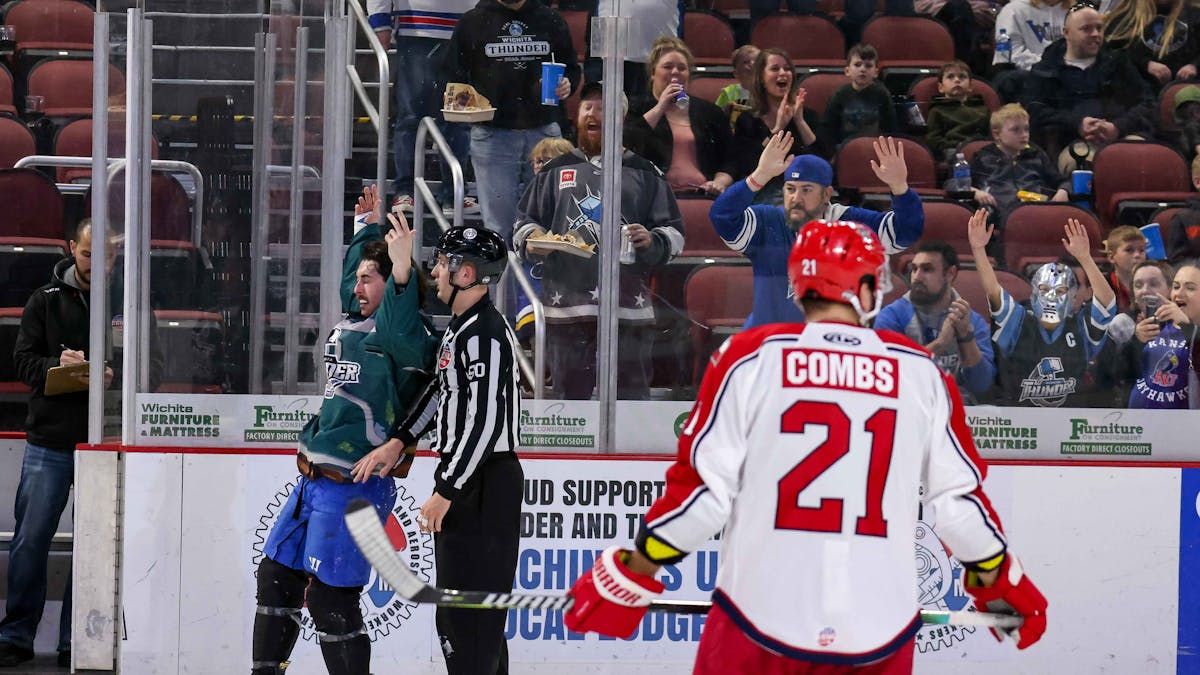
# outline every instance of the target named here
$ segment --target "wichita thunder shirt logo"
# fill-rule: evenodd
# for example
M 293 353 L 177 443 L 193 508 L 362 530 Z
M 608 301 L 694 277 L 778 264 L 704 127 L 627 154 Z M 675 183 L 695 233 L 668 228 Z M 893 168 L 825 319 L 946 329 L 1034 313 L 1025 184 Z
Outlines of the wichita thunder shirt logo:
M 532 57 L 542 57 L 551 54 L 550 42 L 526 35 L 528 28 L 526 24 L 519 20 L 514 20 L 505 24 L 502 29 L 503 33 L 496 37 L 496 41 L 487 43 L 484 47 L 484 52 L 487 57 L 501 61 L 515 63 L 514 67 L 521 69 L 526 68 Z

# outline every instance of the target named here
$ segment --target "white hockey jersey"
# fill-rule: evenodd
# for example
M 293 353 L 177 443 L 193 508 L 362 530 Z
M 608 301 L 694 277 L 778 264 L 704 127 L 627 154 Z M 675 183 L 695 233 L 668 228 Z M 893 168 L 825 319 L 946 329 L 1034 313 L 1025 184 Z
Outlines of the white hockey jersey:
M 667 473 L 667 492 L 651 507 L 639 545 L 644 551 L 660 542 L 679 551 L 691 551 L 725 527 L 714 599 L 747 635 L 768 649 L 799 659 L 829 663 L 860 664 L 886 657 L 912 638 L 919 626 L 914 540 L 920 503 L 942 541 L 961 561 L 978 562 L 997 556 L 1006 546 L 999 522 L 980 487 L 986 471 L 975 450 L 955 384 L 944 377 L 926 351 L 899 334 L 837 323 L 769 324 L 732 337 L 713 358 L 680 440 L 677 460 Z

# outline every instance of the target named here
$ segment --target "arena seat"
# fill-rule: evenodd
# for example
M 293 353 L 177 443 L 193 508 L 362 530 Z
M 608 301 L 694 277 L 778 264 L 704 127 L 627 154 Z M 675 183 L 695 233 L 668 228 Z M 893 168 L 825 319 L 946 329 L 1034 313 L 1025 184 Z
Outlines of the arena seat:
M 710 265 L 696 268 L 687 279 L 685 290 L 687 313 L 692 322 L 691 331 L 693 354 L 693 376 L 695 382 L 699 382 L 710 354 L 717 347 L 714 336 L 725 336 L 738 332 L 749 314 L 753 303 L 753 271 L 748 265 Z
M 36 154 L 36 142 L 32 133 L 24 124 L 17 120 L 0 117 L 0 169 L 11 169 L 17 161 L 24 157 Z
M 720 262 L 740 263 L 749 261 L 730 249 L 718 235 L 709 218 L 709 213 L 713 200 L 704 198 L 681 199 L 677 202 L 684 222 L 685 244 L 682 253 L 672 263 L 687 263 L 703 262 L 703 259 L 714 258 L 728 259 Z
M 1087 229 L 1094 259 L 1103 260 L 1101 226 L 1095 215 L 1090 212 L 1069 204 L 1057 203 L 1028 203 L 1019 206 L 1010 213 L 1004 225 L 1003 234 L 1004 257 L 1010 269 L 1024 276 L 1028 267 L 1056 260 L 1067 254 L 1062 244 L 1065 226 L 1069 218 L 1078 219 Z
M 1163 86 L 1158 98 L 1159 122 L 1159 130 L 1163 132 L 1174 132 L 1178 130 L 1174 117 L 1174 98 L 1177 91 L 1185 86 L 1196 85 L 1196 81 L 1174 81 Z
M 712 10 L 720 13 L 732 19 L 749 19 L 749 5 L 748 0 L 712 0 Z
M 0 395 L 16 395 L 30 392 L 28 387 L 19 379 L 12 356 L 23 312 L 23 306 L 18 307 L 0 307 L 0 353 L 4 354 L 6 358 L 0 358 Z
M 28 93 L 45 97 L 44 112 L 47 117 L 86 117 L 92 115 L 92 86 L 93 62 L 89 59 L 53 59 L 40 62 L 32 68 L 28 76 Z M 125 92 L 125 80 L 120 70 L 110 64 L 109 71 L 109 95 Z
M 225 338 L 224 323 L 221 314 L 210 312 L 156 309 L 157 331 L 165 355 L 164 370 L 158 391 L 162 393 L 222 393 L 224 376 L 221 348 Z
M 589 48 L 587 39 L 589 31 L 589 12 L 580 10 L 560 10 L 559 13 L 567 24 L 578 61 L 581 65 L 587 57 Z
M 761 48 L 776 47 L 786 51 L 798 69 L 805 66 L 824 67 L 843 67 L 845 63 L 845 39 L 837 25 L 827 18 L 813 15 L 773 14 L 762 19 L 755 25 L 752 32 L 751 43 Z
M 88 157 L 92 155 L 93 122 L 90 117 L 73 121 L 58 131 L 54 143 L 54 155 L 61 156 Z M 124 157 L 125 142 L 124 115 L 110 117 L 108 129 L 108 157 Z M 91 168 L 74 168 L 62 167 L 57 169 L 57 182 L 62 183 L 70 183 L 86 179 L 90 180 Z M 150 149 L 152 159 L 159 159 L 159 149 L 157 140 L 152 137 Z
M 939 68 L 942 64 L 955 58 L 953 40 L 947 27 L 935 19 L 920 17 L 877 16 L 864 24 L 862 42 L 873 45 L 878 51 L 880 69 L 911 68 Z
M 1093 188 L 1096 210 L 1104 223 L 1110 227 L 1115 226 L 1121 203 L 1128 201 L 1185 201 L 1196 194 L 1191 190 L 1190 172 L 1186 161 L 1176 149 L 1161 143 L 1140 141 L 1123 141 L 1108 145 L 1097 152 L 1093 164 Z
M 0 200 L 6 215 L 0 221 L 0 307 L 23 307 L 31 292 L 49 281 L 53 267 L 66 253 L 66 238 L 63 226 L 63 200 L 54 182 L 43 174 L 31 169 L 0 169 Z
M 0 64 L 0 115 L 5 115 L 15 117 L 17 116 L 17 112 L 14 102 L 14 85 L 12 76 L 8 69 L 2 64 Z
M 925 216 L 924 230 L 917 244 L 932 241 L 941 241 L 951 245 L 960 258 L 960 267 L 973 261 L 973 256 L 967 236 L 967 223 L 972 213 L 970 209 L 958 202 L 946 201 L 925 201 L 923 205 Z M 893 256 L 893 270 L 901 274 L 916 255 L 910 250 Z
M 71 56 L 89 56 L 93 49 L 94 10 L 86 4 L 72 0 L 21 0 L 9 8 L 4 17 L 4 23 L 16 27 L 16 53 L 19 58 L 22 54 L 37 53 Z
M 960 270 L 954 283 L 955 290 L 970 304 L 972 309 L 980 314 L 990 322 L 991 318 L 989 303 L 978 271 L 973 269 Z M 1030 285 L 1017 275 L 1001 270 L 996 270 L 996 276 L 1002 287 L 1019 303 L 1027 301 L 1030 297 L 1031 291 Z
M 934 75 L 921 78 L 914 81 L 909 90 L 909 95 L 918 106 L 923 116 L 928 119 L 931 100 L 938 95 L 938 77 Z M 1002 104 L 999 96 L 988 82 L 980 78 L 972 77 L 972 84 L 973 93 L 980 95 L 990 111 L 996 111 Z
M 735 46 L 733 31 L 725 19 L 715 13 L 693 10 L 684 12 L 682 38 L 691 51 L 696 64 L 703 66 L 728 66 Z
M 824 114 L 829 100 L 835 91 L 844 85 L 849 83 L 849 79 L 843 73 L 812 73 L 803 78 L 798 85 L 806 89 L 806 94 L 804 106 L 820 116 Z
M 874 144 L 876 137 L 856 137 L 845 142 L 839 149 L 834 161 L 837 186 L 847 188 L 853 188 L 863 193 L 882 192 L 887 191 L 887 186 L 876 177 L 869 163 L 875 159 Z M 914 139 L 895 136 L 904 148 L 904 156 L 908 169 L 908 184 L 918 194 L 930 196 L 942 196 L 945 192 L 938 187 L 935 161 L 928 147 Z
M 993 141 L 989 139 L 985 140 L 980 140 L 968 141 L 961 146 L 959 150 L 963 152 L 965 158 L 968 162 L 972 161 L 974 156 L 983 148 L 992 143 Z
M 690 96 L 706 100 L 715 103 L 721 92 L 726 86 L 737 83 L 736 78 L 728 77 L 692 77 L 688 84 L 688 91 Z

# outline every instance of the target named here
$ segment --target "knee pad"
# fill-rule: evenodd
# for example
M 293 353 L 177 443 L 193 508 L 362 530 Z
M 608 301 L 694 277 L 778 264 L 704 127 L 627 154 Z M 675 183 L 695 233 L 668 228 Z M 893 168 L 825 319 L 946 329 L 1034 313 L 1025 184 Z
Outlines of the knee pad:
M 256 610 L 252 641 L 253 675 L 275 675 L 283 672 L 300 631 L 300 614 L 308 579 L 304 572 L 290 568 L 264 557 L 258 569 L 257 588 L 258 606 Z
M 325 662 L 330 675 L 367 675 L 370 657 L 370 641 L 365 632 L 359 601 L 362 587 L 332 587 L 314 577 L 308 591 L 307 602 L 309 611 L 319 632 L 318 637 Z

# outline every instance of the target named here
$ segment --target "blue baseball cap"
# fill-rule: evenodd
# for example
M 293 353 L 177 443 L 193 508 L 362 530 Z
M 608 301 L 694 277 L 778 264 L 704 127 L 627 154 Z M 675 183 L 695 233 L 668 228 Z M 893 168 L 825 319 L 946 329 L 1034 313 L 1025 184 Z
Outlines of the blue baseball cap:
M 833 179 L 833 171 L 829 162 L 815 155 L 800 155 L 793 160 L 784 173 L 784 181 L 798 181 L 815 183 L 823 187 L 831 186 Z

